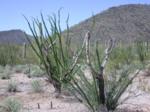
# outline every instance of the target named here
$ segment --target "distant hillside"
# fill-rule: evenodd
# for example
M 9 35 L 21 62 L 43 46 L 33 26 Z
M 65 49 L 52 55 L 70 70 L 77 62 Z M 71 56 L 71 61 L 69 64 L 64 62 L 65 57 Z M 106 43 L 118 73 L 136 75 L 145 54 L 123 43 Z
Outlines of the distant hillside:
M 125 42 L 139 40 L 139 39 L 146 40 L 150 40 L 150 5 L 132 4 L 130 5 L 124 5 L 116 7 L 109 8 L 109 9 L 104 11 L 101 13 L 97 14 L 94 16 L 81 22 L 78 24 L 70 28 L 71 34 L 70 32 L 70 37 L 72 37 L 74 39 L 79 41 L 79 40 L 83 39 L 85 32 L 89 30 L 90 31 L 92 32 L 92 40 L 96 40 L 98 39 L 105 40 L 109 38 L 107 37 L 111 37 L 117 40 L 121 40 Z
M 24 32 L 20 30 L 10 30 L 8 31 L 0 31 L 0 44 L 10 43 L 15 44 L 23 44 L 24 42 L 27 43 L 29 42 L 27 40 Z

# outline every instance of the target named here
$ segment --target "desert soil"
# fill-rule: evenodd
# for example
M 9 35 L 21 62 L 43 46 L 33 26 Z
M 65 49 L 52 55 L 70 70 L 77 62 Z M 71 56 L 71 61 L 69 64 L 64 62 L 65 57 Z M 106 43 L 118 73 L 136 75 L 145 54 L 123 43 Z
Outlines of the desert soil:
M 1 103 L 8 97 L 14 97 L 18 99 L 23 105 L 23 112 L 88 112 L 86 107 L 75 99 L 73 96 L 70 96 L 64 93 L 64 95 L 62 95 L 58 98 L 55 97 L 54 89 L 52 85 L 47 82 L 45 78 L 28 78 L 27 75 L 20 73 L 16 73 L 12 75 L 11 80 L 14 80 L 17 82 L 18 88 L 18 92 L 12 93 L 7 92 L 6 88 L 7 88 L 8 83 L 10 80 L 1 80 L 0 78 L 0 103 Z M 34 93 L 31 87 L 31 82 L 34 80 L 38 80 L 42 82 L 43 90 L 43 92 L 39 93 Z M 40 108 L 37 107 L 39 106 Z
M 119 109 L 123 110 L 118 112 L 150 112 L 150 71 L 148 68 L 147 70 L 141 71 L 138 75 L 133 81 L 131 85 L 129 85 L 129 86 L 122 96 L 121 97 L 119 101 L 120 105 L 119 104 L 118 109 Z
M 28 78 L 27 75 L 20 73 L 16 73 L 12 75 L 11 80 L 16 80 L 18 87 L 18 92 L 13 93 L 7 92 L 6 88 L 7 88 L 8 83 L 10 80 L 4 80 L 0 79 L 0 103 L 1 103 L 8 97 L 14 97 L 21 101 L 22 105 L 23 103 L 23 108 L 22 112 L 88 112 L 88 109 L 81 103 L 77 101 L 74 97 L 69 95 L 65 92 L 58 98 L 55 97 L 56 94 L 55 94 L 53 86 L 47 82 L 45 78 Z M 141 71 L 138 76 L 134 79 L 132 84 L 130 85 L 121 97 L 119 101 L 120 105 L 118 105 L 117 112 L 150 112 L 150 70 L 144 70 L 146 71 Z M 37 80 L 41 81 L 43 88 L 43 92 L 39 93 L 34 93 L 31 87 L 31 83 L 33 80 Z

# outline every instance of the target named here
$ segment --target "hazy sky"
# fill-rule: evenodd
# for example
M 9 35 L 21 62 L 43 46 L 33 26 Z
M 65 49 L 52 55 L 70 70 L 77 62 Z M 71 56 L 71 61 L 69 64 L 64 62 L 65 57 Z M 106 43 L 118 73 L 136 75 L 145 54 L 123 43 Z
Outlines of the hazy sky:
M 24 15 L 30 19 L 33 17 L 38 17 L 41 11 L 47 18 L 47 15 L 51 15 L 53 13 L 57 13 L 58 9 L 63 8 L 62 11 L 62 22 L 65 22 L 66 19 L 68 14 L 70 15 L 69 26 L 76 24 L 81 21 L 91 16 L 93 12 L 94 15 L 95 14 L 101 12 L 101 11 L 113 6 L 116 6 L 124 4 L 135 4 L 139 3 L 146 4 L 150 4 L 150 0 L 0 0 L 0 31 L 4 30 L 17 29 L 21 29 L 26 31 L 29 33 L 28 27 L 26 22 L 23 16 L 21 15 Z M 64 24 L 62 26 L 64 29 Z

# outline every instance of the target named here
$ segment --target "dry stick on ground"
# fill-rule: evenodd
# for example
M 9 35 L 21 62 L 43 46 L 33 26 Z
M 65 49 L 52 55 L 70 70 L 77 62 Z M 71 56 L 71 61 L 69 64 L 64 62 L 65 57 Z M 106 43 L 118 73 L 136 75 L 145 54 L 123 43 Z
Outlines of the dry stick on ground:
M 50 108 L 53 109 L 53 102 L 51 100 L 50 104 Z
M 40 109 L 40 105 L 41 104 L 37 103 L 38 107 L 38 109 Z

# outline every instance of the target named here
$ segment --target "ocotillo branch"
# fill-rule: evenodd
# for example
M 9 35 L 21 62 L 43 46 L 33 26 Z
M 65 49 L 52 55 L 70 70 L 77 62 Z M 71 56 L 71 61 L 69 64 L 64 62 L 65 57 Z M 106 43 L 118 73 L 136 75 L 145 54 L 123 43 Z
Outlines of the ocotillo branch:
M 105 104 L 105 88 L 104 79 L 103 72 L 106 64 L 108 60 L 109 54 L 111 53 L 113 46 L 113 41 L 111 38 L 109 42 L 108 41 L 108 46 L 105 50 L 105 54 L 104 59 L 102 62 L 101 66 L 100 67 L 100 71 L 97 78 L 98 79 L 99 91 L 99 95 L 100 97 L 99 102 L 103 104 Z

